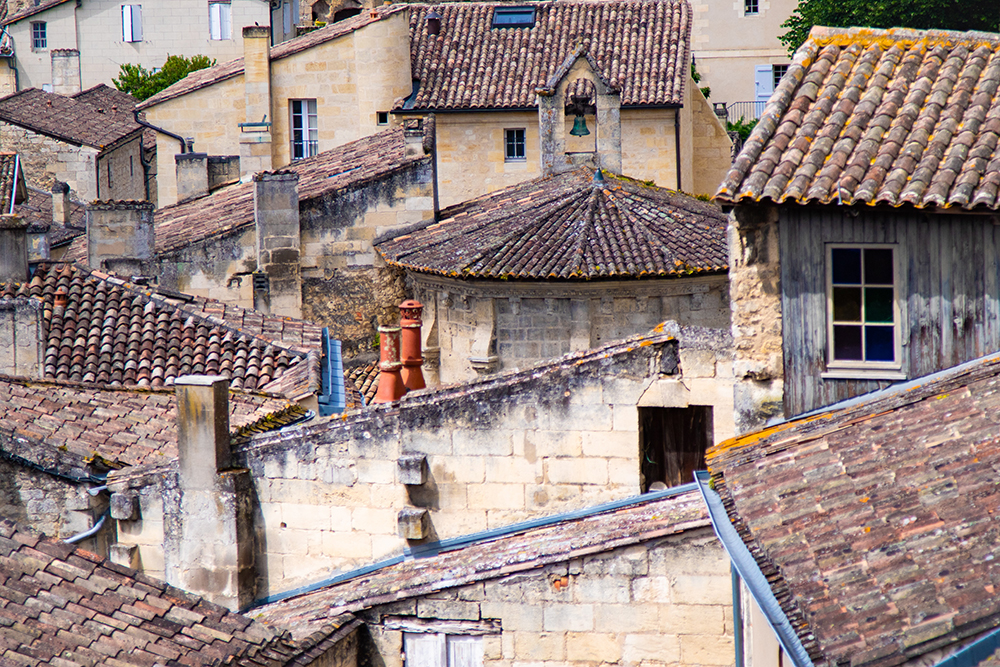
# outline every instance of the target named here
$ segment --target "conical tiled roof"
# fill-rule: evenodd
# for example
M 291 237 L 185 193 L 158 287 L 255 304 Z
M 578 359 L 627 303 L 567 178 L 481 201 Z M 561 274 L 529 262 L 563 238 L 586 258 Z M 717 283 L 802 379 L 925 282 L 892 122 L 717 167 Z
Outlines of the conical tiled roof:
M 535 179 L 442 211 L 441 222 L 379 244 L 377 248 L 388 263 L 417 271 L 469 278 L 572 279 L 668 277 L 727 270 L 726 217 L 717 207 L 677 192 L 605 175 L 603 182 L 595 182 L 594 170 L 582 169 L 569 173 Z

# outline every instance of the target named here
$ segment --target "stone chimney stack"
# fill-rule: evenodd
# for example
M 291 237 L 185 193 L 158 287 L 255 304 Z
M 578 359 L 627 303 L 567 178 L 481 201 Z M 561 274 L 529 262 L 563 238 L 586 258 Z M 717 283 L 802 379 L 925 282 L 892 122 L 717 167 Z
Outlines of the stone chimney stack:
M 41 311 L 39 302 L 26 298 L 0 300 L 0 373 L 10 375 L 36 378 L 40 377 L 40 362 L 43 357 Z M 0 215 L 0 283 L 25 283 L 28 278 L 28 254 L 27 223 L 18 215 Z
M 189 152 L 175 155 L 176 167 L 176 178 L 178 203 L 203 196 L 209 194 L 208 153 L 199 153 Z
M 78 49 L 56 49 L 51 52 L 51 75 L 53 92 L 60 95 L 71 96 L 82 91 L 80 53 Z
M 299 222 L 298 175 L 292 172 L 260 172 L 254 176 L 254 211 L 257 245 L 257 273 L 255 277 L 255 308 L 271 314 L 297 318 L 301 318 L 300 220 Z
M 28 280 L 28 244 L 27 233 L 28 225 L 26 221 L 18 215 L 6 215 L 0 215 L 0 282 L 7 283 L 11 282 L 22 283 Z
M 51 188 L 52 202 L 52 213 L 53 223 L 57 225 L 65 226 L 69 224 L 71 220 L 71 210 L 70 189 L 69 184 L 56 180 Z
M 270 80 L 270 29 L 266 26 L 249 26 L 243 28 L 244 56 L 244 83 L 246 122 L 241 124 L 240 153 L 241 178 L 246 181 L 255 173 L 272 170 L 271 137 L 270 127 L 272 118 Z
M 164 551 L 166 580 L 171 583 L 233 610 L 244 608 L 255 599 L 255 557 L 251 494 L 252 482 L 248 469 L 231 469 L 229 421 L 229 380 L 220 376 L 183 376 L 176 379 L 178 443 L 178 470 L 176 488 L 166 490 L 164 502 L 165 520 L 177 521 L 181 530 L 168 536 Z
M 404 123 L 404 154 L 406 158 L 417 157 L 421 157 L 425 154 L 424 145 L 424 131 L 422 119 L 407 119 Z
M 153 206 L 150 202 L 130 201 L 97 201 L 87 206 L 86 220 L 88 251 L 88 263 L 91 268 L 126 276 L 139 275 L 151 275 L 153 258 L 155 253 L 155 237 L 153 223 Z

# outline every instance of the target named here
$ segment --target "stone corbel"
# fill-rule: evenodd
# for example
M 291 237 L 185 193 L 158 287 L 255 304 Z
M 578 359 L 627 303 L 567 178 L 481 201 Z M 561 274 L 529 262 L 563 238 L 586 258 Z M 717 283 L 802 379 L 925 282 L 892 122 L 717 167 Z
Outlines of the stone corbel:
M 495 373 L 500 367 L 500 360 L 496 353 L 496 308 L 494 299 L 487 298 L 475 300 L 475 319 L 476 323 L 469 362 L 474 370 L 480 375 Z

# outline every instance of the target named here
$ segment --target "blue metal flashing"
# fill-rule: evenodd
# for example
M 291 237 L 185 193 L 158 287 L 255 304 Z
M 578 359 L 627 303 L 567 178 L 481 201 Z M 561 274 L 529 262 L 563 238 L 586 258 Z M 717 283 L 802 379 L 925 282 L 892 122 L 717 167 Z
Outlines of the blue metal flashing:
M 975 667 L 993 655 L 1000 647 L 1000 629 L 995 629 L 936 664 L 934 667 Z
M 559 523 L 588 517 L 628 507 L 682 495 L 697 489 L 697 484 L 690 483 L 683 485 L 582 509 L 522 522 L 501 528 L 480 532 L 405 549 L 403 554 L 368 565 L 358 569 L 346 572 L 316 583 L 256 600 L 245 610 L 280 601 L 312 592 L 359 577 L 367 575 L 375 571 L 395 565 L 407 560 L 432 557 L 444 552 L 455 550 L 476 544 L 491 541 L 510 535 Z
M 718 493 L 710 487 L 710 477 L 708 471 L 697 471 L 695 475 L 698 487 L 708 510 L 713 527 L 739 576 L 746 584 L 754 599 L 766 618 L 786 654 L 791 658 L 796 667 L 813 667 L 813 663 L 779 604 L 762 572 L 730 521 Z
M 346 409 L 346 393 L 341 341 L 331 339 L 328 328 L 324 327 L 322 331 L 321 348 L 322 346 L 321 367 L 321 392 L 318 398 L 319 413 L 322 417 L 343 413 Z

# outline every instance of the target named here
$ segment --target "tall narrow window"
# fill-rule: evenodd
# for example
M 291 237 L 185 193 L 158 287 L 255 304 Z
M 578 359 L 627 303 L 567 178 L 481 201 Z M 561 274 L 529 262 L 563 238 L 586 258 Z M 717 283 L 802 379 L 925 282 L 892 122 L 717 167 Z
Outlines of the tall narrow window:
M 232 38 L 231 17 L 231 4 L 227 1 L 219 1 L 217 2 L 209 2 L 210 36 L 210 40 L 227 40 Z
M 643 480 L 643 491 L 648 491 L 653 484 L 660 483 L 669 487 L 693 482 L 693 471 L 705 468 L 705 452 L 713 441 L 713 412 L 711 406 L 690 406 L 686 408 L 639 408 L 640 470 Z
M 45 49 L 47 48 L 47 26 L 46 22 L 31 22 L 32 36 L 32 48 L 36 50 Z
M 772 66 L 772 90 L 777 89 L 779 83 L 789 69 L 789 64 L 776 64 Z
M 141 5 L 122 5 L 122 38 L 124 42 L 139 42 L 143 41 L 142 30 Z
M 899 366 L 900 353 L 899 318 L 896 289 L 896 265 L 893 246 L 871 246 L 853 247 L 831 246 L 828 250 L 828 313 L 830 366 L 841 366 L 891 368 Z
M 316 100 L 291 100 L 291 153 L 292 159 L 300 159 L 313 156 L 318 153 L 318 129 L 317 106 Z
M 514 129 L 504 129 L 505 157 L 505 161 L 522 161 L 526 159 L 525 140 L 525 129 L 521 128 Z

